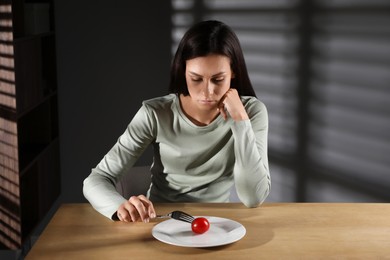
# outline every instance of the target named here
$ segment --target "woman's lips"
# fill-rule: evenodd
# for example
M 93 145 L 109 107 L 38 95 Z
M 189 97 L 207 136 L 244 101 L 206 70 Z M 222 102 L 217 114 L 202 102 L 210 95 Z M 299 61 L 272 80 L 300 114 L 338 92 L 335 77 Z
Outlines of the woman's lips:
M 212 100 L 199 100 L 200 103 L 209 104 L 213 104 L 217 102 L 218 101 Z

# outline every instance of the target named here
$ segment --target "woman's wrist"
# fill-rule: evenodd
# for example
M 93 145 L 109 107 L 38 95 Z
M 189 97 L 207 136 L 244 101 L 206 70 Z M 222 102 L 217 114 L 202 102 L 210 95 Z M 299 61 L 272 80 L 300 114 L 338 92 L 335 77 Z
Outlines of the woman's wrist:
M 246 111 L 241 112 L 236 114 L 231 115 L 233 114 L 230 115 L 234 121 L 239 122 L 237 121 L 242 121 L 250 119 L 249 118 L 248 113 L 247 115 Z

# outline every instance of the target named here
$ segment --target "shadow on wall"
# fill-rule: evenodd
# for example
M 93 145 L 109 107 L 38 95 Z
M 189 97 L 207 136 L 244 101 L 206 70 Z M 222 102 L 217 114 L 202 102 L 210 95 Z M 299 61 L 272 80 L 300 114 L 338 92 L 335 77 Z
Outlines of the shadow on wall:
M 64 202 L 86 202 L 82 193 L 82 182 L 115 143 L 139 108 L 143 100 L 164 94 L 168 91 L 170 56 L 171 7 L 169 2 L 148 0 L 140 1 L 115 1 L 115 3 L 100 0 L 92 1 L 69 1 L 55 1 L 55 11 L 58 71 L 58 96 L 60 135 L 62 187 L 62 198 Z M 151 163 L 151 158 L 142 157 L 139 166 Z
M 269 155 L 272 183 L 271 193 L 267 201 L 390 201 L 390 162 L 387 157 L 390 152 L 390 88 L 390 2 L 385 0 L 337 1 L 318 0 L 314 1 L 262 1 L 250 0 L 242 2 L 225 0 L 211 1 L 172 0 L 173 13 L 172 50 L 176 49 L 179 40 L 190 25 L 202 19 L 218 19 L 230 25 L 236 32 L 241 41 L 251 79 L 258 96 L 267 106 L 269 113 Z

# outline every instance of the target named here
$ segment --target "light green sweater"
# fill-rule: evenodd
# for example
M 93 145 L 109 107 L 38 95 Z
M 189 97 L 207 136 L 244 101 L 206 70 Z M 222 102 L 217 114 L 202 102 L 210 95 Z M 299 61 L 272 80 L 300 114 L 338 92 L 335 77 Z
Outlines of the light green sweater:
M 173 94 L 145 101 L 142 106 L 116 143 L 91 173 L 84 181 L 83 193 L 86 198 L 97 211 L 110 219 L 125 199 L 115 190 L 115 184 L 123 174 L 127 173 L 150 143 L 154 149 L 153 163 L 151 167 L 152 183 L 147 195 L 152 202 L 229 202 L 230 188 L 235 184 L 239 199 L 248 207 L 254 207 L 263 202 L 269 193 L 271 184 L 268 163 L 267 151 L 268 117 L 266 108 L 263 103 L 253 97 L 241 97 L 243 103 L 250 119 L 236 122 L 230 118 L 225 121 L 222 116 L 218 116 L 212 123 L 206 126 L 197 126 L 190 121 L 181 110 L 179 98 Z

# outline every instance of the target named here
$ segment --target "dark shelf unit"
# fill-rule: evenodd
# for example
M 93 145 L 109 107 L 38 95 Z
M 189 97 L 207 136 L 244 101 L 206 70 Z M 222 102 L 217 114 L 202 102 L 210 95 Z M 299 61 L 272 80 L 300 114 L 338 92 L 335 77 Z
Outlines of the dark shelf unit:
M 0 241 L 0 250 L 9 250 L 22 251 L 26 250 L 26 244 L 30 245 L 34 231 L 39 226 L 60 195 L 61 187 L 60 176 L 58 113 L 56 65 L 56 48 L 54 26 L 54 0 L 0 0 L 0 18 L 7 21 L 0 25 L 0 88 L 0 144 L 4 146 L 0 150 L 0 179 L 2 183 L 0 197 L 1 206 L 0 211 L 0 221 L 4 228 L 1 232 Z

